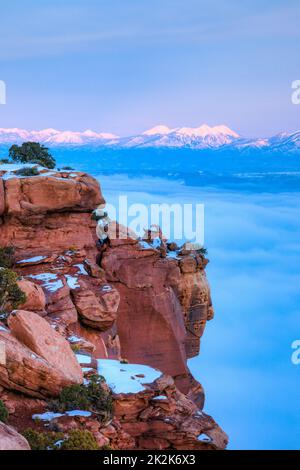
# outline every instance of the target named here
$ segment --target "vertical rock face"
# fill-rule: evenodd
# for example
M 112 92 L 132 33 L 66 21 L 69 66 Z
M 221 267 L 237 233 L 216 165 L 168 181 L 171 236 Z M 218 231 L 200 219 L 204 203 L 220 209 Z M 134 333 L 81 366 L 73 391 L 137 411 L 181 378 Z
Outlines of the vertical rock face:
M 184 256 L 179 262 L 181 274 L 178 286 L 178 295 L 183 311 L 185 321 L 186 333 L 186 341 L 185 339 L 187 357 L 190 358 L 197 356 L 200 351 L 200 340 L 204 332 L 207 321 L 212 319 L 214 314 L 211 299 L 209 286 L 205 272 L 205 267 L 208 261 L 192 253 L 188 256 Z
M 0 179 L 0 215 L 1 217 L 5 210 L 5 203 L 4 188 L 4 184 L 2 179 Z
M 179 375 L 187 372 L 185 348 L 185 329 L 181 306 L 173 288 L 179 280 L 180 274 L 178 267 L 174 263 L 160 257 L 157 251 L 148 252 L 142 249 L 137 244 L 128 249 L 127 245 L 109 249 L 105 252 L 102 265 L 110 282 L 114 283 L 120 294 L 121 301 L 118 313 L 117 325 L 121 343 L 121 350 L 122 356 L 132 362 L 145 363 L 157 368 L 171 375 Z
M 187 359 L 198 355 L 201 337 L 207 321 L 214 317 L 209 288 L 205 273 L 206 260 L 195 251 L 158 249 L 151 244 L 140 241 L 124 227 L 115 224 L 116 231 L 122 238 L 112 239 L 104 252 L 99 255 L 96 245 L 96 223 L 91 216 L 94 209 L 104 201 L 97 181 L 83 173 L 40 170 L 39 176 L 18 178 L 13 172 L 0 174 L 0 245 L 16 247 L 16 270 L 20 276 L 19 285 L 28 296 L 21 310 L 12 313 L 8 320 L 9 331 L 0 323 L 0 340 L 5 346 L 5 361 L 0 364 L 0 384 L 7 389 L 35 397 L 55 396 L 67 385 L 83 381 L 82 373 L 68 342 L 77 350 L 89 353 L 95 359 L 125 359 L 131 363 L 149 365 L 172 377 L 168 406 L 151 401 L 159 391 L 138 396 L 116 397 L 117 417 L 109 441 L 120 448 L 124 445 L 142 448 L 206 448 L 195 436 L 203 429 L 218 429 L 210 448 L 224 448 L 227 442 L 216 424 L 209 421 L 198 423 L 197 410 L 204 407 L 204 393 L 202 387 L 192 376 L 187 365 Z M 134 419 L 124 417 L 121 411 L 130 405 L 134 408 Z M 174 426 L 163 424 L 163 420 L 172 418 L 173 413 Z M 142 431 L 137 439 L 133 423 Z M 102 439 L 107 443 L 108 435 L 103 431 Z M 184 412 L 174 405 L 178 400 Z M 158 412 L 165 406 L 167 414 Z M 123 435 L 127 444 L 117 437 Z M 136 413 L 139 403 L 144 406 Z M 188 425 L 195 430 L 189 434 Z
M 202 408 L 204 403 L 204 394 L 202 388 L 191 376 L 187 366 L 187 359 L 199 354 L 200 342 L 207 320 L 211 319 L 213 315 L 209 288 L 204 269 L 207 262 L 195 252 L 180 252 L 173 256 L 167 251 L 167 256 L 162 258 L 159 251 L 155 249 L 145 249 L 139 242 L 127 244 L 125 240 L 122 245 L 112 246 L 104 253 L 101 264 L 109 281 L 114 284 L 120 293 L 121 300 L 118 313 L 117 324 L 118 333 L 120 338 L 122 356 L 131 362 L 146 363 L 174 377 L 178 387 L 185 393 L 190 393 Z

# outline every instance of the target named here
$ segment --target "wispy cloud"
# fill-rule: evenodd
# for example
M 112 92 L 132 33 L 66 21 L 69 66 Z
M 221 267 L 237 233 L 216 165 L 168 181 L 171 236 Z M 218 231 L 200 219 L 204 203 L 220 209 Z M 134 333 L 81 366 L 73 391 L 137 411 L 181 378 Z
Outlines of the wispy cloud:
M 283 6 L 279 4 L 256 9 L 249 6 L 254 2 L 237 2 L 233 0 L 225 2 L 213 2 L 189 0 L 183 8 L 182 2 L 177 0 L 160 2 L 154 1 L 142 6 L 139 2 L 124 2 L 114 1 L 116 9 L 108 8 L 107 2 L 96 2 L 86 1 L 84 7 L 76 2 L 61 6 L 46 3 L 29 7 L 24 3 L 18 3 L 18 8 L 9 5 L 2 9 L 2 25 L 0 33 L 0 59 L 10 59 L 71 53 L 86 51 L 92 46 L 97 50 L 110 44 L 121 47 L 126 43 L 128 47 L 139 48 L 144 46 L 161 47 L 182 44 L 196 45 L 229 41 L 265 38 L 300 38 L 299 24 L 300 6 L 291 0 Z

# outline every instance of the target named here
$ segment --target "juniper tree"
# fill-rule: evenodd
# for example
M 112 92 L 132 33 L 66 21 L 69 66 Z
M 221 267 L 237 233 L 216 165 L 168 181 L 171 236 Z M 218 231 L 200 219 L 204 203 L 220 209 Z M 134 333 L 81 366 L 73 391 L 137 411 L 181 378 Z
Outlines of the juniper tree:
M 36 142 L 25 142 L 20 146 L 16 145 L 12 145 L 9 150 L 9 155 L 12 160 L 16 162 L 27 163 L 35 163 L 45 167 L 51 169 L 55 168 L 56 161 L 50 153 L 48 148 L 41 144 Z
M 0 312 L 4 312 L 8 309 L 16 309 L 18 306 L 26 301 L 26 296 L 24 293 L 19 287 L 17 283 L 18 277 L 16 273 L 10 269 L 0 267 Z

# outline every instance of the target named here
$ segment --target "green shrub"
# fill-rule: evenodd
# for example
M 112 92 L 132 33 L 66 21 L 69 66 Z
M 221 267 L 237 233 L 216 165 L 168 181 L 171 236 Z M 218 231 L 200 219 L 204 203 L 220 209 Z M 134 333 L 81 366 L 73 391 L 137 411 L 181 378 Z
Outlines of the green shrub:
M 66 437 L 62 432 L 40 432 L 28 427 L 23 433 L 23 435 L 27 440 L 30 446 L 31 450 L 99 450 L 99 447 L 95 438 L 92 433 L 86 430 L 77 429 L 75 430 L 71 430 Z
M 80 345 L 78 344 L 70 344 L 70 346 L 72 350 L 74 353 L 78 353 L 81 349 Z
M 69 432 L 69 437 L 63 442 L 61 446 L 61 450 L 99 450 L 99 447 L 95 438 L 92 433 L 86 430 L 81 430 L 77 429 Z
M 36 163 L 47 168 L 51 169 L 55 168 L 55 160 L 50 153 L 48 148 L 45 147 L 45 146 L 35 142 L 24 142 L 21 146 L 15 145 L 11 146 L 9 150 L 9 157 L 14 161 L 24 163 Z
M 39 172 L 37 168 L 33 167 L 25 167 L 18 170 L 13 173 L 19 176 L 23 176 L 26 177 L 26 176 L 30 177 L 31 176 L 35 176 L 39 175 Z
M 72 385 L 63 389 L 58 399 L 52 401 L 49 405 L 52 411 L 62 413 L 76 409 L 79 410 L 86 410 L 95 413 L 98 417 L 99 421 L 104 421 L 112 417 L 113 411 L 113 401 L 111 392 L 106 385 L 104 378 L 98 375 L 94 375 L 90 377 L 87 385 Z
M 9 164 L 10 163 L 9 159 L 5 158 L 4 159 L 0 159 L 0 164 Z
M 197 249 L 197 253 L 198 253 L 203 256 L 206 256 L 208 252 L 206 248 L 202 247 L 202 248 Z
M 15 260 L 14 255 L 15 251 L 14 247 L 10 246 L 6 247 L 0 247 L 0 267 L 8 268 L 12 268 L 14 266 L 15 262 Z
M 55 412 L 62 413 L 76 409 L 79 410 L 89 410 L 90 406 L 90 402 L 88 396 L 86 388 L 82 385 L 76 385 L 72 385 L 63 389 L 59 396 L 57 400 L 53 400 L 50 404 L 50 409 Z
M 64 166 L 63 168 L 62 166 L 60 170 L 70 171 L 74 171 L 74 168 L 73 168 L 69 166 Z
M 27 428 L 23 433 L 23 435 L 27 440 L 30 446 L 31 450 L 58 450 L 60 447 L 54 444 L 57 442 L 64 439 L 64 434 L 59 432 L 39 432 L 31 428 Z
M 113 449 L 109 444 L 105 444 L 105 445 L 101 447 L 101 450 L 113 450 Z
M 9 414 L 7 409 L 2 400 L 0 400 L 0 421 L 6 423 L 8 419 Z
M 17 274 L 13 271 L 6 268 L 0 267 L 0 313 L 6 312 L 8 308 L 11 309 L 15 309 L 21 304 L 25 303 L 26 299 L 26 296 L 22 290 L 18 286 L 17 282 L 18 278 Z

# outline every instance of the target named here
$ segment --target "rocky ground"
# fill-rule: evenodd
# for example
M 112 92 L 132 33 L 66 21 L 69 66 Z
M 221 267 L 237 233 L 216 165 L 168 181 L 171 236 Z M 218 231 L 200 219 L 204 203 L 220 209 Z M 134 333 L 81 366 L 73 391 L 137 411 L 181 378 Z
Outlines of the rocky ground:
M 16 176 L 17 167 L 2 164 L 0 171 L 0 245 L 15 247 L 15 270 L 19 276 L 18 285 L 26 295 L 26 302 L 0 321 L 0 396 L 9 413 L 8 424 L 0 423 L 0 449 L 28 449 L 28 443 L 21 435 L 28 427 L 43 433 L 51 431 L 63 434 L 62 442 L 74 429 L 91 431 L 99 448 L 129 449 L 224 449 L 229 439 L 210 416 L 203 412 L 204 396 L 203 387 L 191 376 L 186 360 L 199 354 L 200 340 L 207 321 L 213 317 L 209 286 L 205 274 L 206 259 L 197 252 L 192 252 L 170 245 L 164 250 L 145 240 L 141 241 L 124 227 L 112 224 L 121 237 L 111 240 L 106 250 L 100 254 L 97 247 L 96 222 L 91 215 L 94 209 L 105 204 L 98 182 L 87 174 L 70 171 L 50 171 L 39 167 L 37 176 Z M 57 416 L 49 413 L 51 403 L 65 388 L 75 384 L 86 386 L 92 373 L 103 375 L 112 390 L 113 416 L 101 420 L 95 411 L 70 410 Z

